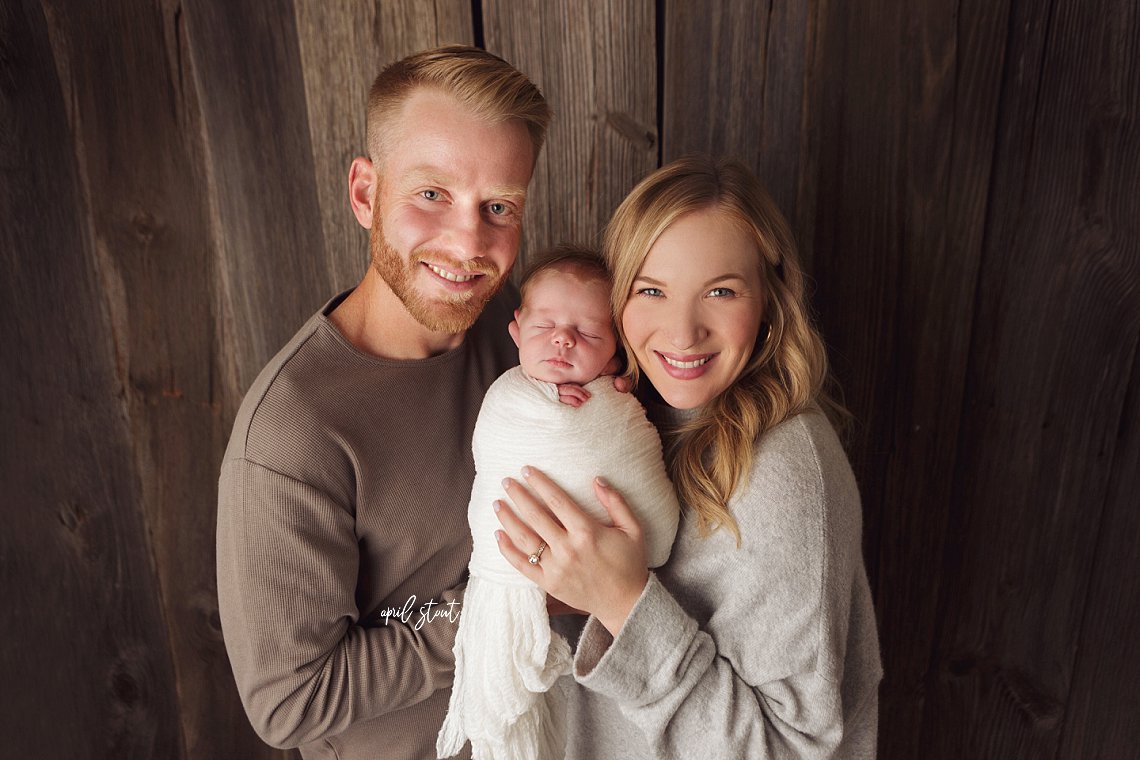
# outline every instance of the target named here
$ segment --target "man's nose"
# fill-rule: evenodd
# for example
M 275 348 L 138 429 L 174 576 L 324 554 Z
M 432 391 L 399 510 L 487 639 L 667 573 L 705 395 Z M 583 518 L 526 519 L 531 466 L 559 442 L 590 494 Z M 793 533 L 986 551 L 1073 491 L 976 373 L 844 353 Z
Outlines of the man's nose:
M 448 214 L 447 227 L 442 239 L 445 249 L 458 260 L 469 260 L 484 256 L 488 248 L 487 233 L 479 208 L 457 207 Z

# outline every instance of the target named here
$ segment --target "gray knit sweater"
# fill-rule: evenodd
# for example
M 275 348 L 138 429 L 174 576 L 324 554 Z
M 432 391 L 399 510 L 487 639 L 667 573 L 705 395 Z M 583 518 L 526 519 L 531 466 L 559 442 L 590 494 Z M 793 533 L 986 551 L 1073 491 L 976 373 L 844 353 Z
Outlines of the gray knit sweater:
M 589 618 L 577 647 L 574 684 L 562 684 L 571 690 L 568 758 L 873 758 L 875 754 L 880 661 L 874 612 L 861 552 L 861 509 L 856 483 L 837 437 L 822 413 L 808 412 L 792 418 L 761 436 L 748 485 L 729 504 L 743 534 L 740 549 L 725 529 L 701 539 L 691 512 L 686 512 L 670 560 L 651 579 L 615 640 L 595 618 Z

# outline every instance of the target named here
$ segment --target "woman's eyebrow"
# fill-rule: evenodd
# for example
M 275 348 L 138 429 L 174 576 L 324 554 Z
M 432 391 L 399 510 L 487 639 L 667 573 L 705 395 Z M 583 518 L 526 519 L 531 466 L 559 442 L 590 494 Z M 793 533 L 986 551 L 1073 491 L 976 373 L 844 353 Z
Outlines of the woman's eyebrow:
M 738 280 L 745 281 L 746 279 L 743 275 L 733 272 L 729 272 L 714 277 L 706 281 L 702 287 L 706 287 L 712 284 L 726 280 Z M 642 275 L 637 275 L 634 281 L 648 284 L 656 286 L 663 286 L 665 283 L 648 276 Z

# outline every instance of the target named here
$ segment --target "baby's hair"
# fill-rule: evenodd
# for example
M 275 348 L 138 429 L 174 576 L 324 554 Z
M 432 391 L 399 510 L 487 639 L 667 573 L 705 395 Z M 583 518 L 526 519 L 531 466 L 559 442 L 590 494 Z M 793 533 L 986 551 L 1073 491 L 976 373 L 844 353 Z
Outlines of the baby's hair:
M 561 244 L 540 253 L 528 267 L 521 280 L 519 288 L 522 301 L 525 305 L 528 287 L 542 272 L 555 271 L 571 274 L 585 281 L 594 280 L 610 285 L 612 281 L 611 274 L 599 250 L 585 246 L 570 244 Z

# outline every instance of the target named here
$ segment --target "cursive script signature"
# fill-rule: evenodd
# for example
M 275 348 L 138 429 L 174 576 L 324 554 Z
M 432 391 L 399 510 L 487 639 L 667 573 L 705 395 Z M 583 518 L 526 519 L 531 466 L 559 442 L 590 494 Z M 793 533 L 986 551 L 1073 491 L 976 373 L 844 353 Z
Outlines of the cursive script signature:
M 426 602 L 418 608 L 418 615 L 413 626 L 413 630 L 420 630 L 425 623 L 431 622 L 441 617 L 446 617 L 448 621 L 454 623 L 458 620 L 460 601 L 455 600 L 442 604 L 432 599 Z M 416 611 L 416 596 L 412 595 L 401 607 L 387 607 L 380 611 L 379 615 L 383 620 L 383 624 L 387 625 L 390 619 L 396 619 L 408 625 Z

